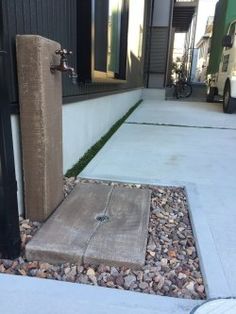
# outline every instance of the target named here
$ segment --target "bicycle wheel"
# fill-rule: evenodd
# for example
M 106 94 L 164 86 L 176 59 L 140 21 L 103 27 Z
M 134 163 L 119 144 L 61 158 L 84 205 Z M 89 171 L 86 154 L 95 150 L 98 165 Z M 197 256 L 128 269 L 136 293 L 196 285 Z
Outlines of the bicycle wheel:
M 178 92 L 180 98 L 185 98 L 189 97 L 192 93 L 192 86 L 188 83 L 186 82 L 182 84 L 178 91 Z

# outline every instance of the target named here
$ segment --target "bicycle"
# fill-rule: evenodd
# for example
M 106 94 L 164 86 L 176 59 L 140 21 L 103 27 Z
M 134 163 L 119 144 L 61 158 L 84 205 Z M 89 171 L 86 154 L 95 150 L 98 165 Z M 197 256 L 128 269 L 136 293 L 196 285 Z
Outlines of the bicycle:
M 174 95 L 177 99 L 182 98 L 186 98 L 191 96 L 192 92 L 192 87 L 190 83 L 187 80 L 182 70 L 176 70 L 175 73 L 176 73 L 176 77 L 173 83 L 172 82 L 172 86 L 174 86 Z

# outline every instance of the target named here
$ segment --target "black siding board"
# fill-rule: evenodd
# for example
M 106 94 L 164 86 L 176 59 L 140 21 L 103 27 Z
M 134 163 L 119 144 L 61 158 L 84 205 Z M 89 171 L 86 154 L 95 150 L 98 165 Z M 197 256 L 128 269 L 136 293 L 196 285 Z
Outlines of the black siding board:
M 22 32 L 26 34 L 29 33 L 29 32 L 31 28 L 31 19 L 29 13 L 28 15 L 29 1 L 31 0 L 22 0 L 22 1 L 21 5 L 23 9 L 23 17 L 22 17 L 24 21 L 24 27 L 22 31 Z
M 17 31 L 17 22 L 15 1 L 3 1 L 3 25 L 4 35 L 6 42 L 6 49 L 8 52 L 10 61 L 9 64 L 9 91 L 10 101 L 12 102 L 17 99 L 18 99 L 18 92 L 16 87 L 17 85 L 17 76 L 15 62 L 16 57 L 15 54 L 15 39 L 12 38 L 11 33 L 16 33 Z
M 31 32 L 32 34 L 36 34 L 39 33 L 38 25 L 37 24 L 37 4 L 36 6 L 37 0 L 35 1 L 30 1 L 30 10 L 29 15 L 30 13 L 31 27 Z M 17 7 L 17 4 L 16 5 Z
M 78 60 L 77 66 L 78 76 L 85 81 L 89 81 L 91 78 L 91 54 L 92 50 L 91 43 L 91 35 L 92 29 L 91 25 L 92 21 L 91 11 L 92 4 L 91 1 L 83 0 L 79 0 L 79 5 L 77 8 L 77 16 L 78 20 L 77 27 L 78 32 L 77 41 L 77 62 Z
M 48 1 L 41 0 L 42 15 L 42 19 L 43 23 L 42 33 L 44 33 L 47 38 L 48 38 L 50 34 L 49 23 L 49 19 L 51 18 L 49 13 L 50 13 L 48 9 Z
M 73 50 L 74 55 L 70 60 L 71 64 L 76 67 L 76 58 L 77 52 L 76 37 L 77 17 L 76 6 L 77 0 L 11 0 L 7 1 L 3 1 L 3 9 L 4 31 L 7 38 L 7 48 L 11 62 L 10 67 L 10 80 L 9 89 L 12 103 L 18 102 L 17 74 L 16 67 L 15 36 L 18 34 L 37 34 L 59 42 L 61 43 L 63 47 Z M 63 77 L 63 96 L 69 96 L 78 94 L 78 87 L 73 86 L 69 78 Z
M 44 15 L 42 9 L 42 2 L 43 1 L 39 0 L 36 2 L 37 18 L 37 28 L 40 33 L 45 33 L 45 31 L 43 21 L 43 17 Z

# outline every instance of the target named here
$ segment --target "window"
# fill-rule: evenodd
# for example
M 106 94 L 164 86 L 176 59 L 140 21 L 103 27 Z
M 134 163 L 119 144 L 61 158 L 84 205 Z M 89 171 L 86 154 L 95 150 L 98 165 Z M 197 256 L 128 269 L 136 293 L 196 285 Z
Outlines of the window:
M 235 23 L 231 24 L 230 28 L 229 33 L 230 36 L 234 37 L 235 33 Z
M 236 24 L 234 23 L 232 24 L 231 24 L 228 35 L 232 36 L 231 37 L 231 41 L 233 47 L 235 36 L 235 26 Z M 227 50 L 232 49 L 228 47 L 224 50 Z
M 128 0 L 80 0 L 78 7 L 78 59 L 82 58 L 78 65 L 78 71 L 81 81 L 108 82 L 113 83 L 125 81 L 126 77 L 127 40 L 128 24 Z
M 119 73 L 120 43 L 121 37 L 120 39 L 121 29 L 121 22 L 122 0 L 110 0 L 109 3 L 108 25 L 108 37 L 107 58 L 107 66 L 108 72 L 116 73 L 117 74 Z

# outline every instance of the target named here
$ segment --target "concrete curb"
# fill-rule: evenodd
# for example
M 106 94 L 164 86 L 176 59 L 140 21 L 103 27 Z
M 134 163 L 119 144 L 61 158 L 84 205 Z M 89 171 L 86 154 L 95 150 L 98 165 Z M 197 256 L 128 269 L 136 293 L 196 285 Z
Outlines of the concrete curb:
M 214 239 L 205 215 L 202 209 L 204 205 L 200 203 L 199 193 L 197 189 L 197 185 L 189 183 L 185 185 L 185 187 L 188 200 L 189 212 L 193 231 L 196 242 L 197 249 L 200 261 L 201 269 L 203 273 L 205 284 L 207 296 L 208 298 L 227 297 L 231 297 L 231 291 L 227 281 L 224 273 L 222 264 L 216 248 Z
M 155 296 L 139 293 L 78 284 L 57 281 L 10 275 L 0 275 L 0 289 L 1 293 L 0 297 L 1 309 L 2 313 L 21 314 L 41 314 L 39 313 L 50 314 L 54 313 L 61 314 L 72 314 L 76 313 L 91 314 L 118 314 L 122 313 L 133 314 L 189 314 L 191 310 L 202 303 L 203 301 L 172 298 L 170 297 Z

